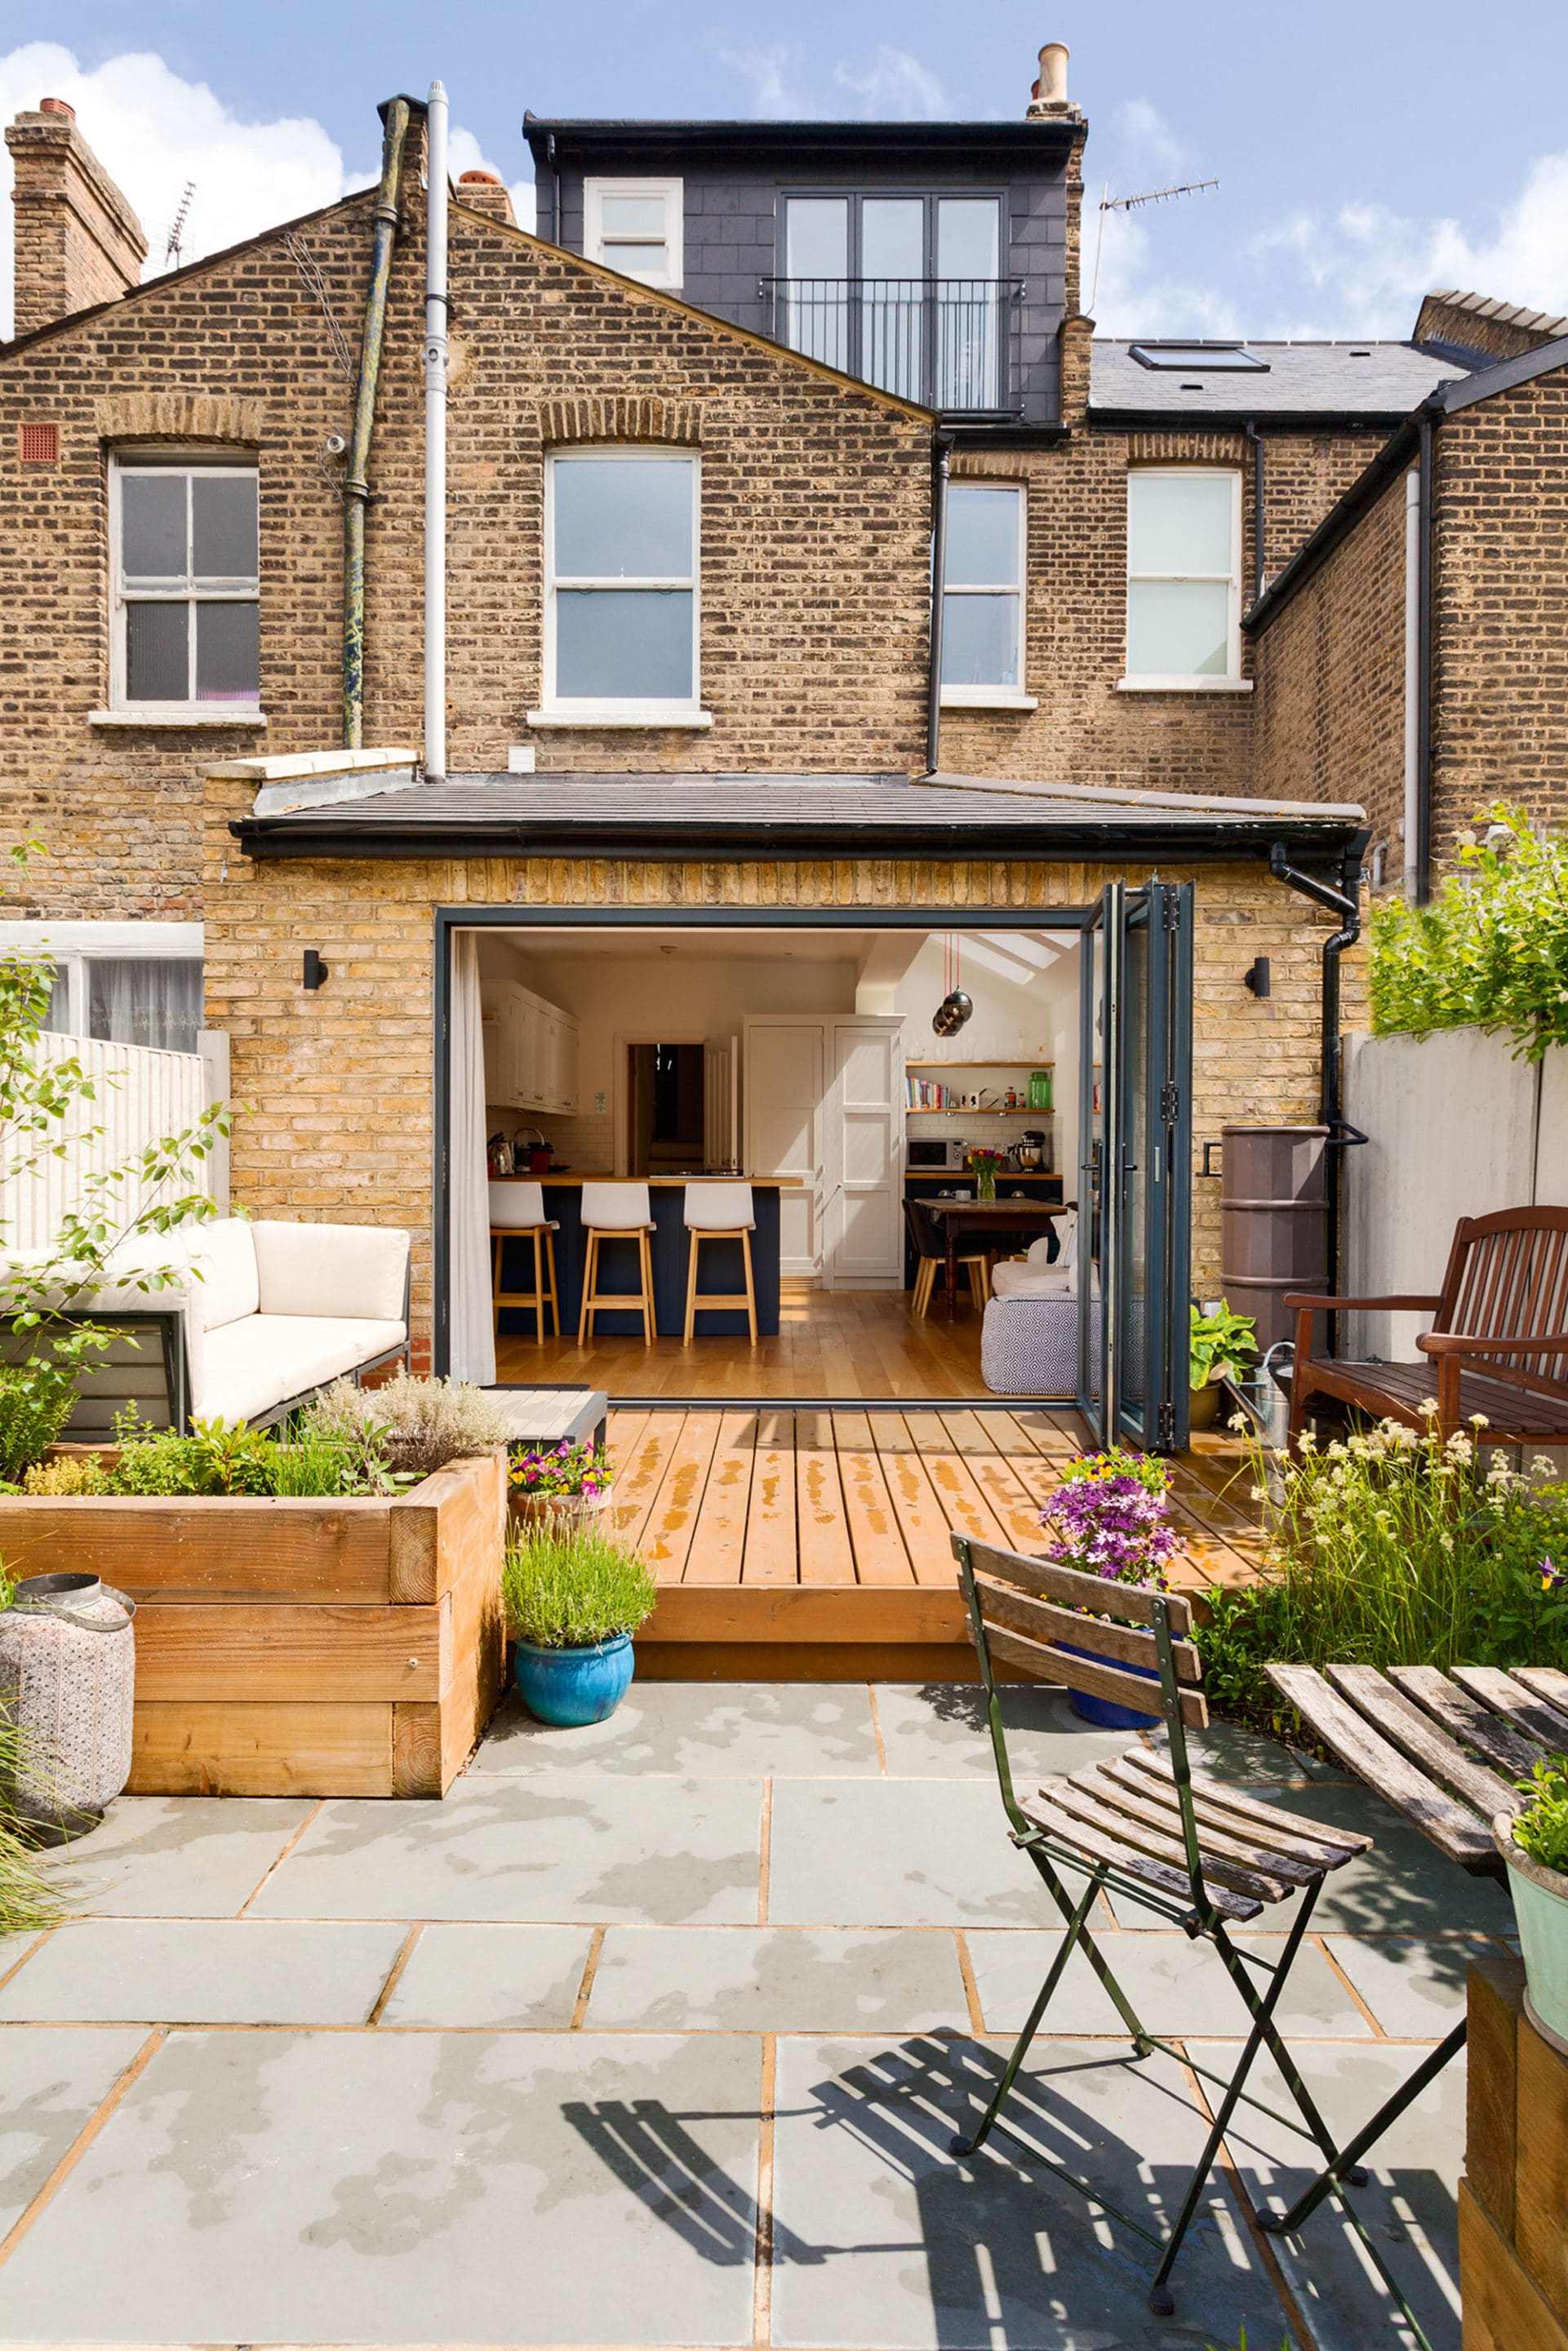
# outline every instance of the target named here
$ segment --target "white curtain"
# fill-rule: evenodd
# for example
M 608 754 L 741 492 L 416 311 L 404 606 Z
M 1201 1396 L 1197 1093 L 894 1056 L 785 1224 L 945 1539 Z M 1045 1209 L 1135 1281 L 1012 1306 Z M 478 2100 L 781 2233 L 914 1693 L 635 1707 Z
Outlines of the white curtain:
M 462 931 L 454 934 L 450 1019 L 449 1243 L 449 1322 L 452 1376 L 488 1386 L 496 1382 L 486 1148 L 486 1097 L 477 935 Z

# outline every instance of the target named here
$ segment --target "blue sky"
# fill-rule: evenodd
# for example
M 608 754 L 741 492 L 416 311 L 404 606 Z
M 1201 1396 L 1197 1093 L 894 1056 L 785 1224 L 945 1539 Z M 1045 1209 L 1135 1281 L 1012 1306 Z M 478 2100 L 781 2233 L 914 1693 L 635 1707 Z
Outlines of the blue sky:
M 49 90 L 76 102 L 81 127 L 153 229 L 155 259 L 186 179 L 196 181 L 185 257 L 332 197 L 370 176 L 376 154 L 376 100 L 442 75 L 452 95 L 459 168 L 484 160 L 528 197 L 522 113 L 1005 117 L 1023 111 L 1040 40 L 1059 37 L 1071 47 L 1071 88 L 1089 119 L 1087 246 L 1092 263 L 1100 198 L 1217 174 L 1219 190 L 1108 221 L 1094 314 L 1111 332 L 1407 333 L 1422 289 L 1456 282 L 1533 306 L 1568 311 L 1568 9 L 1533 0 L 1495 16 L 1452 5 L 1322 0 L 1313 12 L 1266 5 L 978 5 L 956 10 L 950 0 L 800 0 L 786 13 L 700 0 L 601 0 L 598 6 L 412 5 L 405 0 L 277 0 L 246 10 L 203 0 L 65 0 L 48 16 L 0 0 L 0 105 L 6 118 Z

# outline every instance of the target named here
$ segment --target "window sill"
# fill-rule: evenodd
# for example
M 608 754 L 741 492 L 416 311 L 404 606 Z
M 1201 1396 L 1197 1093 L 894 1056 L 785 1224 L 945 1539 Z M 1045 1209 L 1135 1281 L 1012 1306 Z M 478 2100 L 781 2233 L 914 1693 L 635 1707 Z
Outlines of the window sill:
M 656 704 L 641 705 L 618 703 L 528 711 L 525 723 L 533 729 L 595 729 L 614 728 L 707 730 L 714 725 L 710 710 L 672 708 L 668 705 Z
M 1253 680 L 1207 676 L 1184 677 L 1175 676 L 1133 676 L 1116 680 L 1115 690 L 1119 692 L 1250 694 L 1253 690 Z
M 198 705 L 170 704 L 94 710 L 89 714 L 89 724 L 94 726 L 179 729 L 232 728 L 264 729 L 269 722 L 259 707 L 238 705 Z
M 943 686 L 940 692 L 940 707 L 944 709 L 979 711 L 989 710 L 1031 712 L 1039 707 L 1037 698 L 1009 689 L 956 686 Z

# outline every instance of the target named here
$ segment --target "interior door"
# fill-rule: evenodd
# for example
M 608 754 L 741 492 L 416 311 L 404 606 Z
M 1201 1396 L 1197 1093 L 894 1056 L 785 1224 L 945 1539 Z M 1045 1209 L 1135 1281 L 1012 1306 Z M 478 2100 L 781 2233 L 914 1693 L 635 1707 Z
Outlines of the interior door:
M 904 1286 L 903 1190 L 904 1121 L 903 1019 L 864 1016 L 828 1023 L 830 1081 L 825 1121 L 822 1248 L 829 1285 L 837 1288 Z
M 799 1180 L 780 1190 L 780 1272 L 799 1278 L 820 1278 L 822 1271 L 821 1214 L 823 1171 L 821 1143 L 825 1041 L 823 1021 L 793 1019 L 784 1016 L 759 1016 L 744 1021 L 746 1171 L 748 1175 L 794 1177 Z
M 1185 1446 L 1188 1432 L 1187 1326 L 1190 1288 L 1191 886 L 1154 883 L 1135 892 L 1113 883 L 1085 937 L 1081 1084 L 1082 1269 L 1080 1280 L 1080 1405 L 1100 1447 L 1124 1441 L 1146 1450 L 1171 1451 Z

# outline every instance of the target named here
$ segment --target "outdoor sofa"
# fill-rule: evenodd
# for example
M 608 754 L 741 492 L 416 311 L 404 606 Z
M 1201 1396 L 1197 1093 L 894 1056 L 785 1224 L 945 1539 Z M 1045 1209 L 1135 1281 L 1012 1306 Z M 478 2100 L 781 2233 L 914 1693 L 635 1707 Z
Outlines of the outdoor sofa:
M 354 1376 L 409 1354 L 410 1235 L 400 1228 L 231 1217 L 163 1235 L 143 1235 L 110 1262 L 121 1280 L 79 1303 L 78 1313 L 112 1328 L 116 1337 L 100 1367 L 86 1378 L 66 1436 L 78 1441 L 108 1436 L 117 1413 L 131 1405 L 152 1425 L 183 1429 L 196 1417 L 266 1426 L 338 1377 Z M 191 1277 L 175 1286 L 148 1292 L 135 1288 L 134 1274 L 152 1266 L 187 1269 Z

